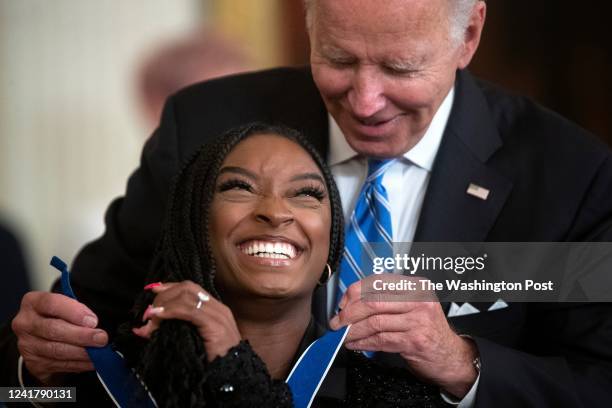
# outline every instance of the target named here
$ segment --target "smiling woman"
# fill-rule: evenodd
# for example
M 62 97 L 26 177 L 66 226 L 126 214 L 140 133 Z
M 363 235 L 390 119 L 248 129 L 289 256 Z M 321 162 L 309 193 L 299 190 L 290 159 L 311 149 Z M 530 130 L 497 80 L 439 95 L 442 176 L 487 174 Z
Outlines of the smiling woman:
M 149 389 L 160 407 L 199 406 L 262 406 L 293 407 L 291 391 L 284 381 L 298 357 L 325 330 L 315 323 L 311 315 L 313 296 L 317 288 L 323 286 L 337 267 L 343 250 L 343 219 L 339 196 L 329 170 L 314 148 L 295 130 L 262 124 L 251 124 L 228 132 L 200 149 L 179 173 L 170 198 L 163 232 L 147 285 L 135 303 L 132 322 L 123 325 L 115 343 Z M 342 349 L 315 400 L 316 406 L 371 406 L 376 401 L 388 402 L 387 406 L 423 407 L 437 406 L 440 401 L 438 389 L 418 382 L 404 369 L 385 367 L 359 354 Z
M 231 305 L 244 296 L 255 294 L 262 297 L 303 299 L 309 303 L 312 295 L 312 290 L 325 271 L 330 244 L 331 208 L 329 196 L 323 174 L 309 153 L 290 139 L 268 132 L 252 136 L 235 147 L 226 158 L 217 178 L 216 192 L 211 204 L 210 235 L 215 238 L 211 243 L 213 256 L 217 261 L 218 272 L 216 285 L 222 293 L 224 302 Z M 274 154 L 259 154 L 255 152 L 274 152 Z

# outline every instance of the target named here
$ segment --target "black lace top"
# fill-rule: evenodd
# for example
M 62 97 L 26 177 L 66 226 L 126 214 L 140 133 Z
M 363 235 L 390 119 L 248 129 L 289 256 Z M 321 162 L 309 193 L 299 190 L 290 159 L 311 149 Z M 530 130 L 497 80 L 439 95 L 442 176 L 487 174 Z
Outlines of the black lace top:
M 438 407 L 447 406 L 440 397 L 439 388 L 424 384 L 416 380 L 407 369 L 388 365 L 375 359 L 368 359 L 363 354 L 350 351 L 342 348 L 315 398 L 313 407 Z M 293 407 L 292 396 L 289 388 L 284 381 L 272 379 L 264 363 L 245 340 L 234 347 L 223 357 L 218 357 L 210 364 L 207 379 L 208 395 L 213 396 L 214 402 L 212 406 L 221 407 Z
M 416 407 L 421 408 L 448 407 L 441 397 L 437 387 L 420 382 L 411 374 L 402 358 L 394 354 L 378 353 L 371 359 L 366 357 L 361 353 L 350 351 L 342 346 L 315 397 L 312 407 L 360 407 L 387 408 Z M 292 393 L 284 380 L 276 380 L 271 377 L 264 362 L 254 351 L 247 340 L 230 349 L 226 355 L 218 357 L 208 364 L 205 371 L 202 385 L 206 401 L 198 401 L 198 405 L 209 407 L 238 408 L 249 407 L 260 408 L 293 407 Z M 306 330 L 297 350 L 292 366 L 311 343 L 323 334 L 325 330 L 316 324 L 313 319 Z M 98 385 L 98 392 L 89 392 L 83 395 L 87 401 L 92 400 L 88 406 L 110 406 L 105 393 Z M 155 389 L 151 389 L 151 393 L 155 397 Z M 98 382 L 93 377 L 90 381 Z M 94 394 L 102 397 L 93 398 Z

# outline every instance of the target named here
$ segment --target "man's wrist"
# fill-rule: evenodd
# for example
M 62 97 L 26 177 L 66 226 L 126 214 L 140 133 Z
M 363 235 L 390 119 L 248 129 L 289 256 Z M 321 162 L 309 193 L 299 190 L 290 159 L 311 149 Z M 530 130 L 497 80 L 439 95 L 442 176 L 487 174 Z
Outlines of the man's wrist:
M 441 388 L 447 393 L 461 399 L 467 394 L 474 384 L 480 373 L 480 360 L 478 350 L 475 342 L 468 336 L 459 335 L 458 357 L 457 362 L 451 372 L 454 373 L 453 377 L 447 384 L 443 384 Z

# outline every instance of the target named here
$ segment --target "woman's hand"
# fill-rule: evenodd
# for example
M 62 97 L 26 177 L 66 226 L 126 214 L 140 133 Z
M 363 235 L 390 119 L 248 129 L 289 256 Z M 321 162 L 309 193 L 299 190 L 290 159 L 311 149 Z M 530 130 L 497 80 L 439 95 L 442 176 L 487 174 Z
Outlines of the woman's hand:
M 151 319 L 143 327 L 133 329 L 134 334 L 147 339 L 158 327 L 162 320 L 177 319 L 192 323 L 197 329 L 204 342 L 207 353 L 208 362 L 219 356 L 224 356 L 230 348 L 237 345 L 241 340 L 241 336 L 232 313 L 228 307 L 214 298 L 198 285 L 191 281 L 184 281 L 179 283 L 165 283 L 157 285 L 149 285 L 149 287 L 156 295 L 152 305 L 144 312 L 143 320 Z

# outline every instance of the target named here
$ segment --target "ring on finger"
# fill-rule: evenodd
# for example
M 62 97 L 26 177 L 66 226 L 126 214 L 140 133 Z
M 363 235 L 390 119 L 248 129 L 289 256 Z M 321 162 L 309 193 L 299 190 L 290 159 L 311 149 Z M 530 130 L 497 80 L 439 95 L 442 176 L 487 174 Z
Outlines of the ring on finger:
M 199 291 L 197 294 L 198 301 L 196 307 L 196 309 L 200 309 L 202 307 L 203 303 L 207 302 L 210 300 L 210 296 L 202 291 Z

